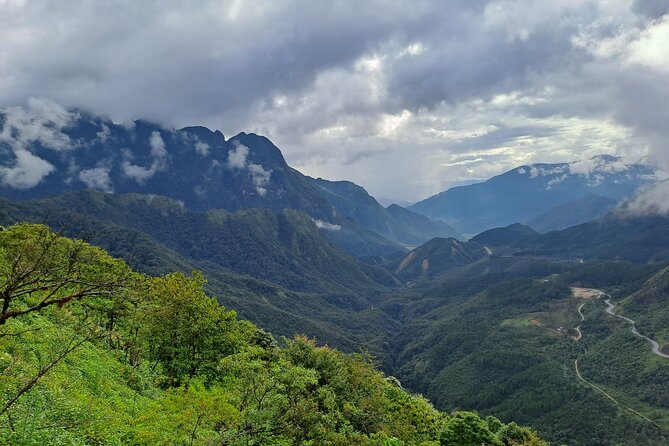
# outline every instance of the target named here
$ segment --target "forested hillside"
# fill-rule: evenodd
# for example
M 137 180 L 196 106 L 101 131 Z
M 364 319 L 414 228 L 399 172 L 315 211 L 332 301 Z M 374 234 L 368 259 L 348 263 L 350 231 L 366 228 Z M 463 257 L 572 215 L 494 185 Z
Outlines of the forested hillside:
M 663 444 L 669 423 L 663 388 L 665 358 L 658 358 L 615 317 L 607 314 L 603 300 L 579 300 L 572 295 L 569 286 L 598 288 L 610 294 L 622 312 L 637 320 L 639 330 L 666 346 L 667 315 L 663 306 L 666 284 L 662 263 L 636 264 L 617 261 L 579 261 L 571 256 L 580 251 L 581 231 L 592 231 L 603 223 L 588 224 L 544 236 L 520 225 L 488 231 L 467 242 L 439 238 L 387 263 L 386 271 L 359 262 L 330 245 L 312 220 L 299 212 L 289 210 L 276 214 L 262 210 L 192 212 L 171 199 L 136 195 L 118 196 L 92 191 L 83 191 L 31 202 L 1 202 L 0 223 L 7 225 L 24 220 L 44 221 L 72 236 L 85 237 L 110 252 L 125 259 L 142 272 L 159 278 L 176 270 L 187 275 L 199 269 L 207 280 L 201 285 L 222 304 L 274 334 L 292 339 L 298 333 L 347 352 L 367 352 L 386 373 L 398 376 L 405 388 L 425 395 L 441 411 L 477 409 L 483 416 L 495 416 L 507 423 L 515 421 L 537 428 L 543 437 L 558 444 Z M 625 234 L 625 229 L 646 220 L 617 218 L 605 219 L 607 229 L 589 241 L 591 247 L 610 246 L 633 259 L 638 258 L 631 239 L 648 236 L 667 219 L 649 218 L 645 232 Z M 536 254 L 528 247 L 561 239 L 556 252 Z M 648 253 L 662 253 L 662 243 L 646 247 Z M 586 382 L 581 381 L 574 365 L 575 359 Z M 599 387 L 615 397 L 615 403 L 599 391 Z M 579 309 L 585 317 L 579 325 Z
M 133 272 L 125 263 L 84 242 L 63 237 L 42 225 L 21 224 L 0 230 L 1 311 L 0 316 L 0 443 L 28 445 L 61 444 L 91 445 L 104 444 L 260 445 L 321 444 L 344 445 L 545 445 L 532 430 L 463 411 L 449 416 L 434 409 L 425 399 L 406 393 L 396 379 L 383 377 L 364 354 L 346 355 L 302 337 L 277 341 L 266 332 L 219 305 L 202 291 L 205 280 L 200 274 L 173 273 L 153 278 Z

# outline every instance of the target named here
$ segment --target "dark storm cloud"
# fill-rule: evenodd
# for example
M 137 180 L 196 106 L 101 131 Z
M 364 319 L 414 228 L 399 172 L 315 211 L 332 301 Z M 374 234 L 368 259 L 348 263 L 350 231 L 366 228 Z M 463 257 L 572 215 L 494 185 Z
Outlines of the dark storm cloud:
M 121 120 L 142 117 L 177 126 L 202 124 L 231 133 L 253 130 L 271 137 L 282 149 L 290 162 L 312 175 L 352 179 L 385 196 L 414 200 L 439 191 L 440 187 L 491 175 L 516 165 L 539 161 L 567 161 L 604 152 L 634 156 L 650 153 L 667 164 L 669 84 L 669 21 L 666 0 L 615 2 L 592 0 L 565 0 L 553 3 L 528 0 L 372 1 L 116 1 L 112 2 L 0 0 L 0 107 L 25 104 L 29 97 L 48 97 L 68 107 L 80 107 Z
M 146 115 L 178 122 L 187 119 L 201 119 L 213 115 L 234 116 L 247 114 L 247 107 L 277 91 L 290 92 L 310 84 L 319 72 L 351 61 L 402 28 L 418 27 L 421 14 L 420 7 L 413 13 L 392 3 L 370 2 L 351 11 L 349 2 L 190 2 L 148 1 L 144 2 L 57 2 L 12 6 L 11 2 L 1 6 L 8 12 L 1 21 L 14 47 L 8 54 L 8 65 L 3 74 L 10 82 L 3 91 L 3 100 L 16 102 L 35 95 L 49 96 L 67 104 L 106 110 L 118 115 Z

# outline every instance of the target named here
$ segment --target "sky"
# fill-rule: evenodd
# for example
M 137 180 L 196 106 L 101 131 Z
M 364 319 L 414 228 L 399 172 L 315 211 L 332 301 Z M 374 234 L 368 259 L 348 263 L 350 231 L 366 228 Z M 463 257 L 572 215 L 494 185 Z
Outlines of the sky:
M 290 165 L 311 176 L 355 181 L 376 196 L 415 201 L 455 186 L 481 180 L 526 163 L 571 161 L 605 153 L 656 162 L 666 169 L 669 164 L 669 0 L 546 0 L 282 1 L 96 1 L 0 0 L 0 107 L 23 106 L 32 98 L 47 98 L 67 107 L 76 107 L 123 122 L 140 117 L 176 127 L 202 125 L 223 131 L 227 138 L 242 131 L 266 135 L 281 149 Z

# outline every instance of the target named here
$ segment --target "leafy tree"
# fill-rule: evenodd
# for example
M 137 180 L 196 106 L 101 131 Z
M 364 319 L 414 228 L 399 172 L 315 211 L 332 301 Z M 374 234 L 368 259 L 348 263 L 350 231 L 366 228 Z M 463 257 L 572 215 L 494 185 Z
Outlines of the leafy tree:
M 495 434 L 490 431 L 487 423 L 475 414 L 470 412 L 459 412 L 447 419 L 442 430 L 440 440 L 442 445 L 475 446 L 502 446 L 504 445 Z
M 42 225 L 18 224 L 0 232 L 0 325 L 4 325 L 9 319 L 29 314 L 54 305 L 61 306 L 71 301 L 94 297 L 108 297 L 117 295 L 128 288 L 132 276 L 131 271 L 123 262 L 112 258 L 105 252 L 82 241 L 68 239 Z
M 81 306 L 72 313 L 77 322 L 77 329 L 57 346 L 52 357 L 43 361 L 38 368 L 9 398 L 0 408 L 0 415 L 8 412 L 18 399 L 29 391 L 54 367 L 68 355 L 88 341 L 101 337 L 99 327 L 91 321 L 92 309 L 103 301 L 121 301 L 124 293 L 130 285 L 133 274 L 124 262 L 112 258 L 104 251 L 79 240 L 68 239 L 42 225 L 18 224 L 0 232 L 0 326 L 6 327 L 9 321 L 48 309 L 54 306 L 61 307 L 74 301 L 90 304 Z M 5 331 L 0 332 L 0 337 L 21 335 L 26 332 Z
M 254 329 L 250 324 L 237 323 L 235 311 L 227 311 L 204 293 L 203 288 L 205 281 L 202 275 L 196 272 L 190 278 L 181 273 L 174 273 L 151 280 L 149 288 L 150 300 L 141 313 L 143 329 L 149 356 L 161 364 L 174 385 L 186 378 L 202 374 L 209 376 L 214 376 L 220 358 L 236 351 L 245 343 Z

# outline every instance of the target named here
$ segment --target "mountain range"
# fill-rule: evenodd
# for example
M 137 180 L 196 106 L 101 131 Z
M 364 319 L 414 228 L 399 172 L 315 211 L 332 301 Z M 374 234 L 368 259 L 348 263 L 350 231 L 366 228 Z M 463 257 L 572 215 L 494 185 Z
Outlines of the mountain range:
M 408 210 L 397 205 L 382 206 L 358 184 L 310 178 L 287 166 L 279 149 L 263 136 L 242 133 L 230 139 L 198 126 L 174 131 L 143 121 L 122 125 L 78 111 L 45 110 L 47 117 L 24 116 L 15 111 L 0 118 L 1 225 L 23 221 L 44 222 L 68 235 L 89 240 L 149 275 L 202 270 L 208 292 L 229 308 L 277 335 L 303 334 L 350 352 L 369 352 L 398 385 L 427 396 L 438 408 L 450 412 L 465 408 L 531 425 L 556 444 L 585 445 L 633 444 L 652 445 L 669 442 L 669 394 L 665 359 L 653 353 L 648 343 L 631 332 L 627 323 L 608 313 L 604 299 L 578 297 L 573 290 L 592 288 L 606 293 L 618 311 L 636 320 L 638 331 L 655 340 L 663 351 L 669 346 L 669 313 L 665 311 L 669 277 L 669 223 L 663 182 L 620 204 L 621 199 L 651 181 L 652 169 L 641 164 L 626 165 L 614 157 L 596 157 L 585 166 L 576 163 L 524 166 L 487 182 L 445 192 L 448 212 L 455 213 L 456 199 L 473 201 L 462 205 L 460 227 L 419 214 L 421 202 Z M 467 240 L 462 235 L 477 225 L 486 229 Z M 527 206 L 522 208 L 523 188 L 528 187 Z
M 226 140 L 222 133 L 202 127 L 189 127 L 177 130 L 140 120 L 125 124 L 115 124 L 111 120 L 80 111 L 55 108 L 32 114 L 12 109 L 0 114 L 0 177 L 2 181 L 1 195 L 14 200 L 35 199 L 88 188 L 116 194 L 136 193 L 166 196 L 183 203 L 186 208 L 196 211 L 219 209 L 234 210 L 260 208 L 280 213 L 285 209 L 294 209 L 306 213 L 332 241 L 352 254 L 372 258 L 402 250 L 405 245 L 414 246 L 436 237 L 459 236 L 449 225 L 397 207 L 387 211 L 361 187 L 347 182 L 331 182 L 309 178 L 289 166 L 276 146 L 266 138 L 255 134 L 240 133 Z
M 655 167 L 642 163 L 625 163 L 621 158 L 604 155 L 589 159 L 567 163 L 523 165 L 483 182 L 449 189 L 412 205 L 409 209 L 436 219 L 444 220 L 461 233 L 474 235 L 485 230 L 517 223 L 536 224 L 538 230 L 552 230 L 587 221 L 578 219 L 601 217 L 611 206 L 602 203 L 605 199 L 618 203 L 631 196 L 641 187 L 657 181 Z M 601 197 L 597 199 L 587 198 L 594 195 Z

